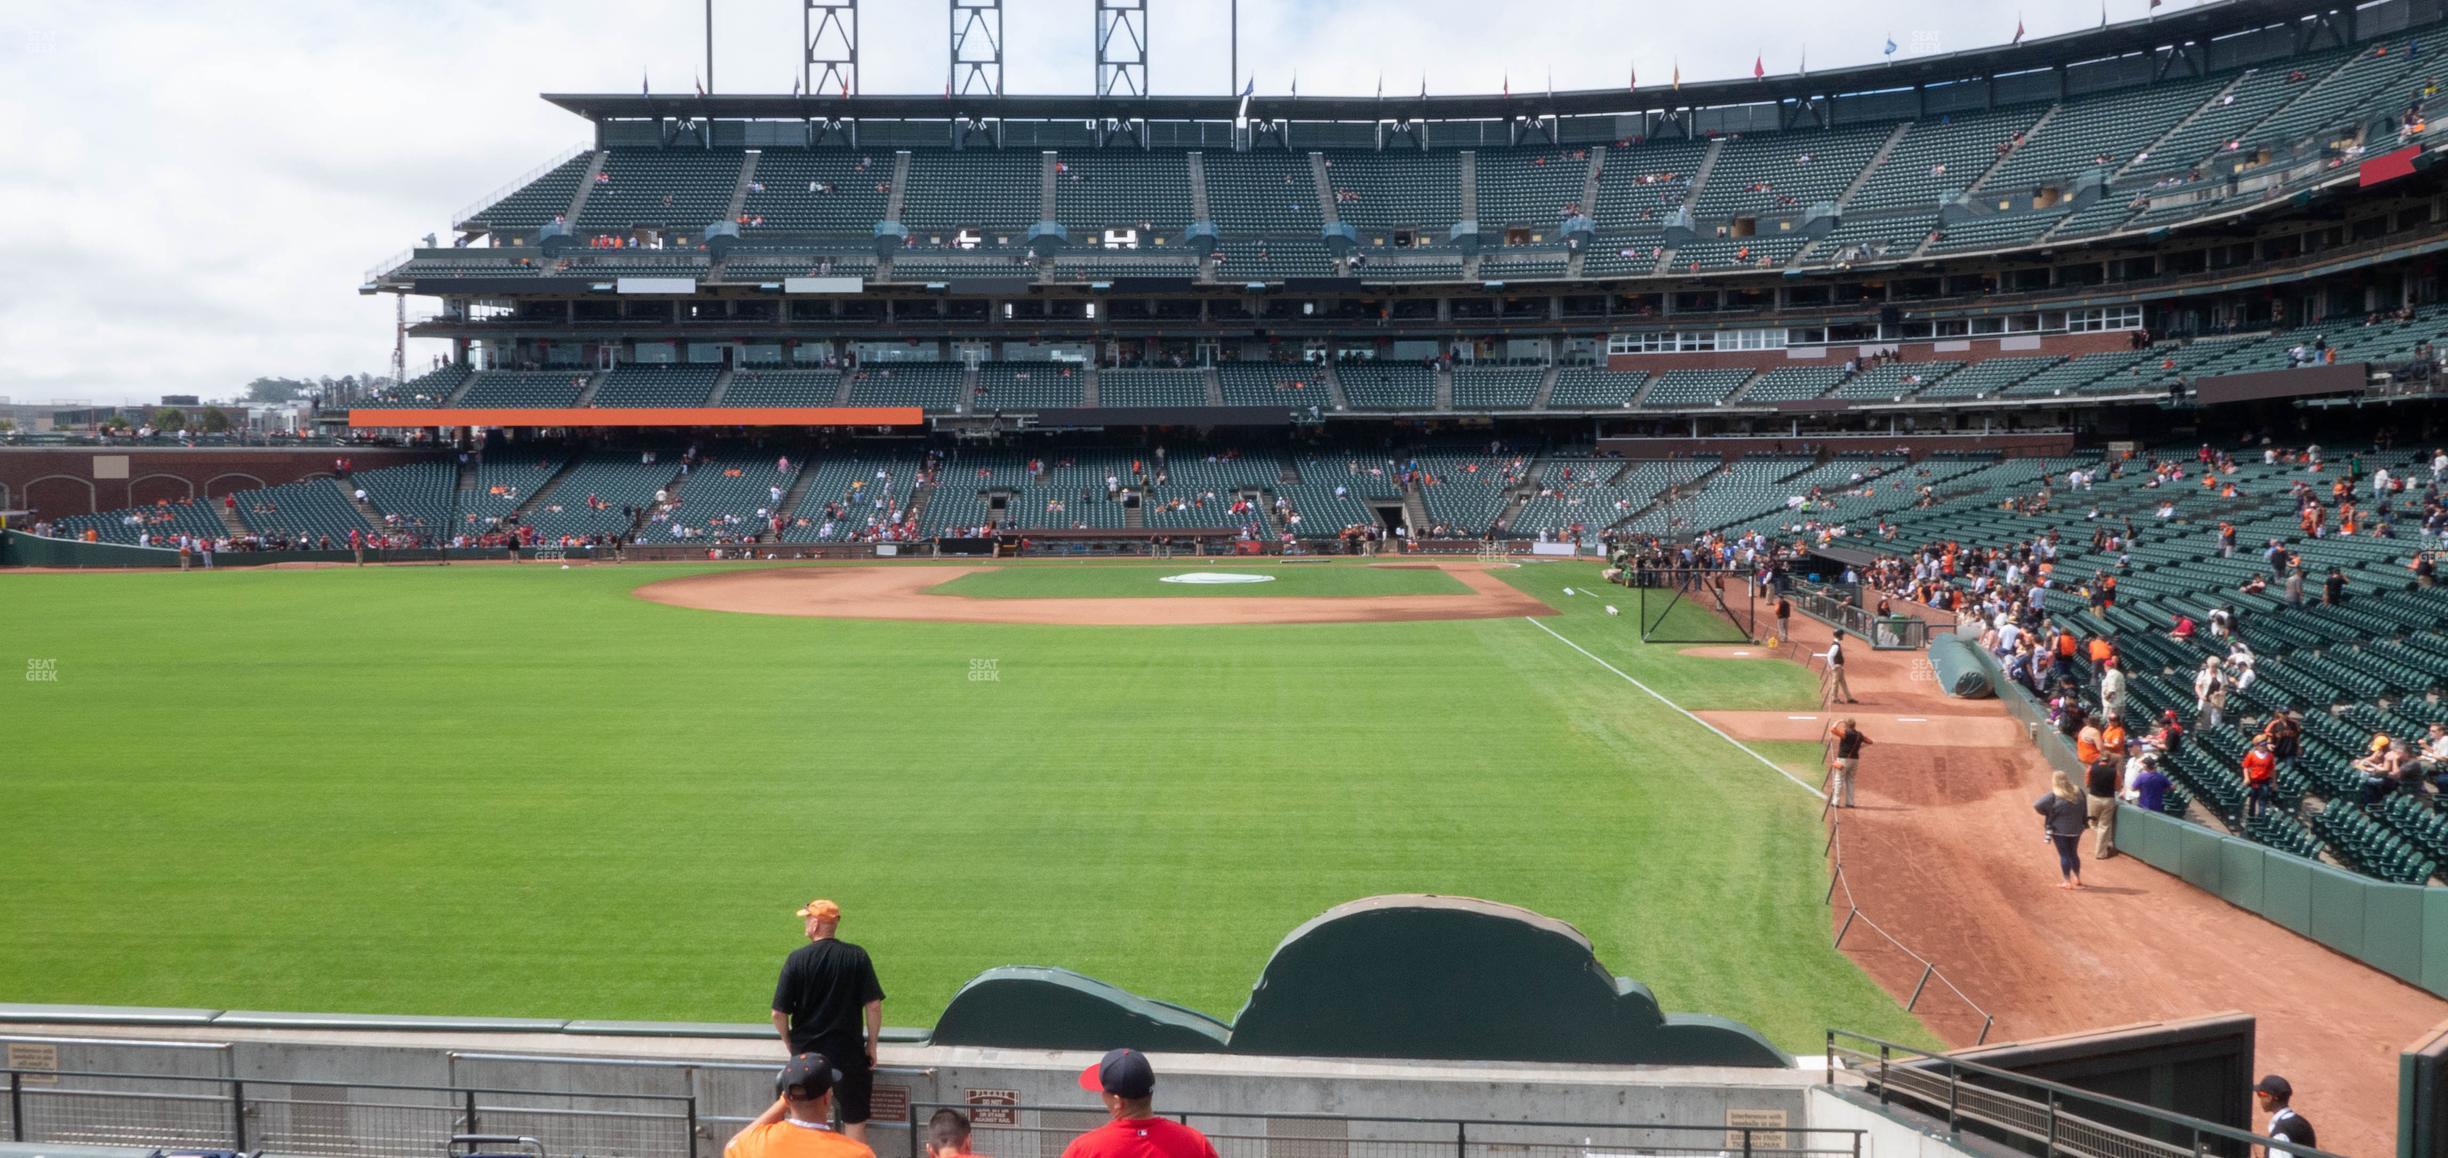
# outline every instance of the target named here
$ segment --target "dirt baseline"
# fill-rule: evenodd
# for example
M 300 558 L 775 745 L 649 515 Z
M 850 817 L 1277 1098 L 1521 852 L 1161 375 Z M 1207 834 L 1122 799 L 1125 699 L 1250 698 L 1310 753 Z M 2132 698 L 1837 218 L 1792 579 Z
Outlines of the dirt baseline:
M 1466 595 L 1275 597 L 1270 596 L 1033 598 L 980 598 L 928 593 L 928 589 L 991 566 L 771 568 L 694 576 L 651 583 L 635 590 L 637 597 L 662 604 L 700 609 L 787 616 L 999 624 L 1109 626 L 1250 625 L 1486 619 L 1553 614 L 1547 604 L 1508 585 L 1479 565 L 1436 565 L 1472 590 Z

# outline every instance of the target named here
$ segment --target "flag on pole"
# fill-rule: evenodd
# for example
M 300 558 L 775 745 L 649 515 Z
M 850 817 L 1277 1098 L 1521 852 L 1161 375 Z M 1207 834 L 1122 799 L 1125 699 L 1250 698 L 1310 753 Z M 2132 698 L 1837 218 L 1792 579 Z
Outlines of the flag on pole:
M 1502 92 L 1504 96 L 1509 98 L 1510 93 L 1509 88 L 1509 70 L 1504 76 L 1503 81 Z
M 1671 86 L 1675 91 L 1679 91 L 1680 84 L 1679 57 L 1674 62 L 1671 82 Z
M 651 96 L 649 84 L 646 73 L 642 69 L 641 78 L 641 96 Z
M 1249 103 L 1254 93 L 1254 75 L 1245 82 L 1245 86 L 1240 96 L 1236 120 L 1241 121 L 1247 121 Z
M 1376 97 L 1381 100 L 1383 96 L 1383 77 L 1381 72 L 1378 76 L 1376 86 Z
M 1298 94 L 1297 77 L 1297 72 L 1294 73 L 1290 85 L 1290 95 L 1296 99 Z
M 707 95 L 702 79 L 701 77 L 694 80 L 694 84 L 696 95 L 701 98 Z
M 1636 64 L 1628 64 L 1628 70 L 1627 91 L 1637 90 L 1637 69 Z
M 796 98 L 802 94 L 802 86 L 803 82 L 802 78 L 794 78 L 792 94 Z
M 1886 36 L 1882 55 L 1888 56 L 1892 57 L 1898 50 L 1897 42 L 1894 41 L 1891 33 Z
M 1807 47 L 1806 45 L 1801 48 L 1799 67 L 1799 74 L 1807 75 Z
M 2022 17 L 2019 13 L 2017 26 L 2010 43 L 2018 45 L 2025 35 L 2025 29 Z
M 1755 79 L 1759 79 L 1764 78 L 1764 56 L 1759 55 L 1755 55 L 1755 60 L 1753 72 Z

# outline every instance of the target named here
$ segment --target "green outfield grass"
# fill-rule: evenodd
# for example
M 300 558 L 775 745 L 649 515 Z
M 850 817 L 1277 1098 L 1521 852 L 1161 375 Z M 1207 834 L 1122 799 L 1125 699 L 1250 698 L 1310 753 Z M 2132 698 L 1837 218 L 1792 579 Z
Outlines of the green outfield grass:
M 1155 629 L 1011 627 L 759 617 L 665 607 L 630 597 L 635 584 L 709 566 L 481 567 L 0 576 L 0 662 L 55 661 L 56 681 L 0 684 L 8 750 L 0 783 L 0 1000 L 441 1014 L 761 1021 L 777 961 L 800 940 L 791 908 L 820 893 L 843 901 L 846 933 L 878 956 L 892 1025 L 926 1025 L 963 980 L 995 964 L 1052 964 L 1229 1018 L 1280 937 L 1329 905 L 1378 892 L 1445 892 L 1513 902 L 1578 924 L 1614 971 L 1650 984 L 1667 1008 L 1733 1016 L 1804 1052 L 1829 1024 L 1923 1042 L 1928 1036 L 1829 944 L 1816 800 L 1525 620 Z M 1539 565 L 1503 574 L 1562 610 L 1539 622 L 1690 707 L 1801 707 L 1814 701 L 1812 676 L 1796 667 L 1683 657 L 1560 587 L 1596 582 L 1592 565 Z M 1073 592 L 1105 594 L 1120 568 L 1028 568 Z M 1351 571 L 1410 583 L 1424 573 Z M 1812 754 L 1770 752 L 1803 769 Z
M 936 594 L 991 598 L 1096 597 L 1305 597 L 1469 594 L 1471 589 L 1442 571 L 1420 567 L 1369 567 L 1317 564 L 1249 566 L 1192 559 L 1159 566 L 1105 565 L 1083 568 L 998 568 L 961 576 L 931 589 Z M 1268 582 L 1206 585 L 1162 582 L 1164 577 L 1200 572 L 1268 576 Z

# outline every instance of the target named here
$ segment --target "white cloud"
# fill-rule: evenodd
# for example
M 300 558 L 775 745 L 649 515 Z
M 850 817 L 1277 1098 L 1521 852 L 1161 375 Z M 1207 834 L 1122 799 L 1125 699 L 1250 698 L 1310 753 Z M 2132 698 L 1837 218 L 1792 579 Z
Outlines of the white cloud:
M 12 5 L 0 10 L 0 118 L 19 127 L 0 177 L 0 207 L 12 234 L 0 237 L 0 394 L 18 401 L 147 399 L 166 392 L 230 395 L 252 376 L 380 370 L 390 354 L 391 302 L 354 293 L 364 270 L 444 225 L 449 214 L 588 136 L 586 124 L 535 98 L 540 91 L 634 91 L 643 72 L 660 92 L 685 92 L 704 70 L 701 4 L 687 0 L 438 0 L 412 4 L 350 0 L 231 0 L 198 4 Z M 1432 93 L 1538 89 L 1619 86 L 1630 63 L 1654 86 L 1679 57 L 1686 80 L 1747 75 L 1756 52 L 1773 72 L 1790 71 L 1805 47 L 1817 69 L 1876 61 L 1887 34 L 1908 45 L 1922 32 L 1947 52 L 2006 40 L 2019 12 L 2034 37 L 2095 25 L 2097 1 L 1892 0 L 1879 6 L 1758 0 L 1694 10 L 1653 3 L 1540 0 L 1241 0 L 1240 64 L 1264 92 L 1344 93 L 1415 92 L 1424 68 Z M 1007 92 L 1087 92 L 1092 84 L 1092 0 L 1008 0 Z M 861 29 L 865 92 L 939 92 L 944 81 L 944 0 L 866 0 Z M 788 0 L 715 0 L 719 91 L 787 91 L 798 72 L 799 5 Z M 1158 93 L 1230 91 L 1227 0 L 1151 0 L 1151 78 Z M 2110 0 L 2117 19 L 2139 17 L 2145 0 Z M 411 348 L 412 368 L 436 350 Z

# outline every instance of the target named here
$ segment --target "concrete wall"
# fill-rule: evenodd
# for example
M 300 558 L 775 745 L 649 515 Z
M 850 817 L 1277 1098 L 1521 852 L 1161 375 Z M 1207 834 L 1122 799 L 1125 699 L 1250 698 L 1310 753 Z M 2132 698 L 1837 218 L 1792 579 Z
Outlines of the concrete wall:
M 711 1158 L 741 1123 L 767 1106 L 780 1046 L 765 1041 L 686 1037 L 650 1038 L 573 1034 L 106 1027 L 13 1025 L 0 1045 L 54 1051 L 57 1069 L 243 1079 L 251 1100 L 266 1100 L 249 1121 L 258 1143 L 283 1134 L 362 1136 L 390 1143 L 451 1132 L 462 1099 L 449 1088 L 622 1096 L 623 1101 L 481 1095 L 481 1129 L 546 1136 L 553 1151 Z M 1229 1158 L 1341 1158 L 1343 1146 L 1276 1154 L 1278 1141 L 1306 1146 L 1374 1138 L 1406 1142 L 1422 1158 L 1481 1158 L 1534 1145 L 1640 1148 L 1665 1136 L 1634 1127 L 1673 1123 L 1721 1130 L 1732 1114 L 1767 1113 L 1797 1128 L 1806 1124 L 1816 1070 L 1399 1062 L 1156 1054 L 1159 1109 L 1239 1143 L 1219 1146 Z M 980 1150 L 1004 1158 L 1034 1158 L 1102 1119 L 1094 1099 L 1075 1084 L 1095 1053 L 886 1044 L 877 1084 L 883 1098 L 869 1139 L 882 1158 L 909 1158 L 909 1116 L 922 1123 L 932 1104 L 1009 1101 L 1023 1108 L 981 1137 Z M 693 1156 L 678 1144 L 681 1103 L 645 1101 L 644 1096 L 694 1097 L 698 1122 Z M 1236 1116 L 1261 1113 L 1400 1119 L 1386 1122 L 1268 1122 Z M 444 1087 L 436 1092 L 286 1086 L 284 1078 L 328 1083 Z M 633 1121 L 599 1112 L 613 1107 L 639 1116 Z M 1473 1125 L 1457 1133 L 1458 1119 L 1512 1125 Z
M 283 484 L 332 473 L 334 458 L 348 456 L 357 470 L 372 470 L 433 457 L 435 452 L 372 448 L 313 447 L 293 449 L 253 448 L 113 447 L 90 446 L 69 448 L 0 448 L 0 508 L 30 508 L 37 518 L 55 519 L 165 501 L 213 501 L 236 491 Z
M 1857 1129 L 1865 1131 L 1863 1153 L 1866 1158 L 1955 1158 L 1973 1153 L 1948 1141 L 1943 1135 L 1905 1123 L 1839 1092 L 1827 1089 L 1814 1089 L 1807 1094 L 1808 1113 L 1814 1126 L 1835 1129 Z

